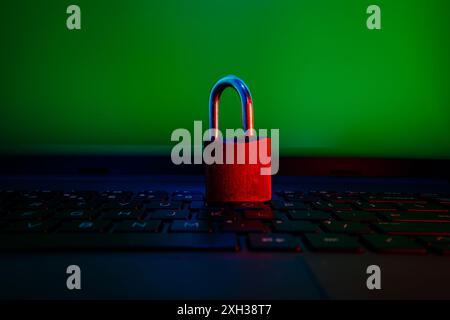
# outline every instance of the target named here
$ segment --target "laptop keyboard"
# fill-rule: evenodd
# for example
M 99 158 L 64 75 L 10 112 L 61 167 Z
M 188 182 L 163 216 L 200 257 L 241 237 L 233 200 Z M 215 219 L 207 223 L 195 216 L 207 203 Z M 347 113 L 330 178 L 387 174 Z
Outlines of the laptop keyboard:
M 78 191 L 68 192 L 46 191 L 23 192 L 15 191 L 2 191 L 0 195 L 0 250 L 69 249 L 178 250 L 241 251 L 275 251 L 337 253 L 358 253 L 373 252 L 383 254 L 450 254 L 450 196 L 442 194 L 415 194 L 347 192 L 309 192 L 281 191 L 276 193 L 275 200 L 268 203 L 236 203 L 224 205 L 206 205 L 202 193 L 183 191 L 178 192 L 148 191 L 135 193 L 126 191 Z

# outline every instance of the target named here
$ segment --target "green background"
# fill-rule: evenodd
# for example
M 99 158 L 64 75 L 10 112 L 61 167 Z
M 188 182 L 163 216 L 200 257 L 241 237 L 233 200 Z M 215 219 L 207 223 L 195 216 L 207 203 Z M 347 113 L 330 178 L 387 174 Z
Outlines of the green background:
M 256 128 L 279 128 L 282 155 L 331 156 L 408 157 L 450 158 L 450 18 L 450 0 L 389 0 L 385 1 L 337 0 L 77 0 L 70 1 L 52 0 L 1 0 L 0 5 L 0 106 L 0 148 L 1 152 L 136 153 L 168 153 L 172 145 L 170 134 L 176 128 L 187 128 L 193 131 L 193 120 L 203 120 L 207 126 L 209 92 L 215 81 L 226 74 L 235 74 L 247 83 L 253 95 Z M 220 110 L 221 129 L 239 127 L 241 119 L 238 96 L 229 89 L 224 93 Z M 71 4 L 80 5 L 82 14 L 82 31 L 69 31 L 66 27 L 66 7 Z M 382 31 L 368 30 L 366 8 L 371 4 L 380 5 L 382 12 Z

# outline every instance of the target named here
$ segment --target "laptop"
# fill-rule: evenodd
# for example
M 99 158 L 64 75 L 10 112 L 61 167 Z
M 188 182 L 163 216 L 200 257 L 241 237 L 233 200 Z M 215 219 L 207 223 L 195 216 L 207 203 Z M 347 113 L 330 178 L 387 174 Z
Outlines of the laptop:
M 73 2 L 19 0 L 0 3 L 0 107 L 0 299 L 59 299 L 246 300 L 355 299 L 448 299 L 450 280 L 450 125 L 448 1 L 399 0 L 370 2 L 350 1 L 221 1 L 79 1 Z M 245 187 L 247 179 L 261 179 L 242 170 L 214 192 L 219 198 L 229 191 L 246 193 L 268 188 L 270 196 L 259 201 L 208 201 L 211 181 L 225 181 L 223 172 L 211 174 L 205 161 L 194 162 L 193 151 L 206 149 L 201 138 L 206 129 L 253 128 L 266 129 L 272 140 L 271 167 L 278 161 L 277 172 L 252 189 Z M 213 85 L 229 74 L 244 82 L 249 94 L 223 87 L 217 111 L 209 99 Z M 176 129 L 189 134 L 192 151 L 183 163 L 175 163 L 173 154 L 179 140 L 172 138 Z M 201 123 L 200 143 L 194 144 L 196 123 Z M 212 111 L 220 113 L 220 124 L 208 119 Z M 229 144 L 247 144 L 249 140 L 232 140 Z

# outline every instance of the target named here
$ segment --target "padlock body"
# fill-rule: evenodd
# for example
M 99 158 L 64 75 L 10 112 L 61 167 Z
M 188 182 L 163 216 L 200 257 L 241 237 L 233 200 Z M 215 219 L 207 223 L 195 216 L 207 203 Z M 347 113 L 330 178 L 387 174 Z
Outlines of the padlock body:
M 210 203 L 237 202 L 259 202 L 270 201 L 272 194 L 270 173 L 265 175 L 261 174 L 261 169 L 265 168 L 266 172 L 270 172 L 271 163 L 266 161 L 270 159 L 271 151 L 270 146 L 271 140 L 267 136 L 250 140 L 230 141 L 220 141 L 223 154 L 224 164 L 212 164 L 206 165 L 206 200 Z M 231 150 L 231 147 L 234 151 L 232 164 L 226 163 L 227 155 L 227 150 Z M 238 152 L 242 152 L 245 149 L 245 158 L 244 163 L 238 163 Z M 264 145 L 262 152 L 266 158 L 263 164 L 260 154 L 260 149 Z

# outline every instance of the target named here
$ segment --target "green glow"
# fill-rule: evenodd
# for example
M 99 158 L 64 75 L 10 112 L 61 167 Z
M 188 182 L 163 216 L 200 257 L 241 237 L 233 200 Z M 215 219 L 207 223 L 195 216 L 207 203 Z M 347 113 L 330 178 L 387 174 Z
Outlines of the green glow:
M 169 153 L 171 131 L 178 127 L 193 128 L 193 120 L 207 121 L 209 91 L 216 80 L 225 74 L 236 74 L 248 84 L 253 95 L 256 128 L 280 128 L 281 153 L 285 155 L 369 156 L 450 158 L 450 19 L 450 2 L 442 0 L 344 0 L 194 0 L 82 0 L 72 1 L 50 0 L 0 0 L 0 106 L 0 151 L 6 152 L 145 153 Z M 221 128 L 241 126 L 238 96 L 226 91 L 221 106 Z M 68 31 L 65 25 L 67 5 L 77 3 L 82 10 L 82 31 Z M 366 7 L 377 3 L 382 9 L 382 31 L 369 31 L 366 27 Z

